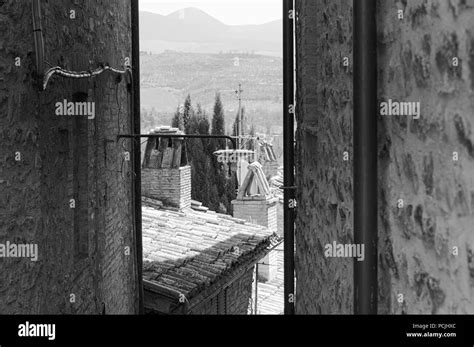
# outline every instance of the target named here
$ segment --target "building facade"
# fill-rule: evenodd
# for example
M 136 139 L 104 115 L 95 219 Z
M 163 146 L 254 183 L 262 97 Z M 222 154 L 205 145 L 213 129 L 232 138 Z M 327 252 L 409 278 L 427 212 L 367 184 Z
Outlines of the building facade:
M 332 314 L 352 312 L 353 280 L 353 260 L 345 258 L 332 259 L 324 257 L 324 246 L 336 240 L 343 243 L 351 243 L 353 239 L 352 224 L 352 162 L 343 160 L 344 152 L 352 153 L 352 68 L 345 68 L 342 63 L 344 57 L 352 58 L 352 1 L 343 0 L 327 1 L 310 1 L 300 0 L 296 2 L 297 19 L 297 92 L 296 115 L 297 119 L 295 173 L 298 207 L 296 217 L 295 235 L 296 249 L 295 261 L 296 283 L 296 313 L 301 314 Z

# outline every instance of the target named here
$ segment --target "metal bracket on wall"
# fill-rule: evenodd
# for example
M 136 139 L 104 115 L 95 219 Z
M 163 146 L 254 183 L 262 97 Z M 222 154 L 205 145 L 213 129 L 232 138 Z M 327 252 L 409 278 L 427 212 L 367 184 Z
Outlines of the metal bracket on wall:
M 66 78 L 80 79 L 85 78 L 91 78 L 99 75 L 107 71 L 121 75 L 127 75 L 127 83 L 131 85 L 133 78 L 132 66 L 125 64 L 123 70 L 117 69 L 107 65 L 108 64 L 99 64 L 96 69 L 88 71 L 70 71 L 58 66 L 52 67 L 46 71 L 44 71 L 45 56 L 45 49 L 42 23 L 41 0 L 31 0 L 32 8 L 33 27 L 36 61 L 36 74 L 40 80 L 42 78 L 42 91 L 46 90 L 49 80 L 56 74 Z
M 236 140 L 230 136 L 224 135 L 214 135 L 192 134 L 118 134 L 117 137 L 117 141 L 123 138 L 129 138 L 133 139 L 140 138 L 194 138 L 217 139 L 225 139 L 231 142 L 234 149 L 237 149 L 236 144 Z

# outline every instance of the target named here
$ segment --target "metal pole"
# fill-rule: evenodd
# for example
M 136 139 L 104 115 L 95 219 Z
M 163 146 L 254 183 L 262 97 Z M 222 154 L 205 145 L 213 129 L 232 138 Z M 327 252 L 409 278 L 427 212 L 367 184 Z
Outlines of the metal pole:
M 142 243 L 142 227 L 141 194 L 141 153 L 140 138 L 135 138 L 132 143 L 133 149 L 132 153 L 133 159 L 134 173 L 133 177 L 134 185 L 135 229 L 135 235 L 137 263 L 138 303 L 139 314 L 144 314 L 143 291 L 143 285 L 142 270 L 143 266 Z M 139 36 L 139 0 L 132 0 L 131 5 L 131 18 L 132 40 L 132 65 L 133 83 L 132 87 L 133 95 L 133 102 L 132 131 L 135 133 L 140 133 L 140 59 Z
M 293 24 L 294 18 L 293 9 L 293 0 L 283 0 L 283 62 L 284 66 L 283 73 L 283 84 L 284 88 L 283 95 L 284 102 L 283 107 L 284 148 L 284 235 L 284 312 L 287 316 L 295 314 L 295 303 L 294 256 L 294 210 L 295 206 L 294 195 L 294 114 L 289 110 L 294 108 L 294 56 L 293 48 L 294 38 Z
M 376 0 L 353 0 L 354 56 L 353 93 L 354 103 L 353 126 L 354 166 L 354 239 L 356 244 L 364 244 L 365 256 L 364 261 L 354 260 L 354 314 L 377 314 L 377 308 L 377 67 L 376 24 L 375 20 L 376 12 Z
M 238 111 L 239 116 L 238 133 L 238 149 L 241 149 L 242 147 L 242 143 L 241 145 L 243 132 L 242 125 L 242 120 L 241 101 L 241 92 L 242 92 L 241 88 L 241 84 L 239 82 L 238 93 L 238 98 L 239 102 Z
M 236 143 L 235 139 L 230 136 L 226 135 L 215 135 L 193 134 L 141 134 L 123 134 L 117 135 L 117 140 L 124 138 L 138 139 L 143 138 L 195 138 L 218 139 L 225 139 L 230 140 L 232 144 L 234 149 L 236 149 Z

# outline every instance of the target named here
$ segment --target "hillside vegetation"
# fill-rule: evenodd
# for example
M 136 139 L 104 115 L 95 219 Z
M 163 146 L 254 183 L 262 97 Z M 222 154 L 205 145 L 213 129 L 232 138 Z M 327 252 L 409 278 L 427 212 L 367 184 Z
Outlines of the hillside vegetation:
M 144 130 L 163 124 L 170 124 L 172 116 L 189 93 L 192 97 L 193 102 L 200 103 L 204 111 L 211 111 L 213 105 L 216 92 L 220 92 L 225 114 L 226 131 L 230 131 L 238 108 L 238 98 L 235 92 L 238 88 L 238 84 L 242 83 L 242 104 L 245 108 L 248 119 L 255 124 L 257 131 L 270 132 L 272 126 L 280 127 L 282 120 L 282 58 L 252 54 L 238 54 L 224 53 L 220 54 L 186 53 L 171 51 L 167 51 L 160 54 L 141 54 L 141 101 L 143 110 L 142 119 L 142 126 Z

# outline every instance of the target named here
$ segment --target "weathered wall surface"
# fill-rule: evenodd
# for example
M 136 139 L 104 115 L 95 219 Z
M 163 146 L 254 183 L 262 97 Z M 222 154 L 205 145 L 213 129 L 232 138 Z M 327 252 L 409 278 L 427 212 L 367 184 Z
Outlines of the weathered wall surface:
M 352 313 L 353 267 L 352 258 L 324 258 L 324 246 L 335 241 L 339 243 L 352 243 L 352 161 L 343 161 L 344 151 L 352 152 L 352 69 L 343 66 L 343 57 L 348 57 L 352 62 L 352 1 L 344 0 L 296 0 L 296 9 L 298 14 L 297 29 L 297 115 L 298 128 L 296 136 L 297 146 L 296 160 L 297 164 L 296 175 L 298 205 L 296 223 L 296 310 L 297 314 L 314 313 L 328 314 L 333 313 Z
M 473 238 L 474 212 L 474 152 L 473 117 L 474 95 L 474 1 L 419 0 L 399 1 L 378 1 L 377 19 L 378 33 L 378 101 L 421 102 L 420 120 L 409 116 L 375 116 L 379 121 L 378 155 L 379 161 L 379 313 L 474 313 L 474 242 Z M 351 152 L 351 75 L 341 68 L 341 56 L 351 55 L 351 1 L 297 1 L 298 19 L 298 56 L 297 158 L 298 212 L 296 234 L 297 313 L 352 313 L 352 259 L 324 258 L 324 245 L 335 240 L 340 243 L 352 243 L 352 184 L 351 163 L 344 163 L 339 159 L 344 150 Z M 400 20 L 398 10 L 404 15 Z
M 23 313 L 135 313 L 137 300 L 131 187 L 131 164 L 123 161 L 124 148 L 130 151 L 130 143 L 118 144 L 114 142 L 119 132 L 130 133 L 130 110 L 125 81 L 118 80 L 116 75 L 106 73 L 91 80 L 72 80 L 54 76 L 46 92 L 40 92 L 34 78 L 35 58 L 30 1 L 1 0 L 0 8 L 0 242 L 37 243 L 39 248 L 39 259 L 36 263 L 26 259 L 0 259 L 0 314 Z M 45 58 L 49 64 L 77 71 L 95 68 L 103 62 L 122 69 L 125 57 L 130 57 L 130 3 L 124 0 L 109 1 L 101 0 L 54 0 L 42 2 Z M 55 103 L 62 100 L 74 101 L 78 93 L 85 93 L 88 101 L 95 102 L 96 118 L 88 120 L 83 117 L 55 115 Z M 76 199 L 76 208 L 71 209 L 69 203 L 72 198 Z M 21 152 L 21 161 L 15 161 L 15 152 Z M 15 66 L 15 57 L 21 58 L 21 66 Z M 75 10 L 76 18 L 70 19 L 71 10 Z M 125 247 L 131 247 L 130 255 L 126 255 Z M 75 294 L 75 303 L 71 303 L 71 294 Z
M 253 267 L 244 273 L 230 285 L 224 289 L 224 287 L 215 297 L 196 307 L 190 314 L 201 315 L 213 315 L 217 314 L 240 315 L 247 315 L 252 305 L 253 274 L 255 268 Z
M 378 13 L 379 100 L 421 101 L 421 118 L 380 116 L 379 131 L 379 204 L 380 208 L 379 309 L 381 313 L 474 313 L 473 278 L 474 172 L 474 137 L 472 130 L 474 119 L 473 105 L 474 95 L 474 2 L 457 0 L 379 1 Z M 397 294 L 404 294 L 404 303 L 397 302 Z M 402 198 L 405 206 L 398 209 L 397 202 Z M 453 57 L 459 58 L 459 66 L 453 66 Z M 453 152 L 458 152 L 459 160 L 453 161 Z M 402 10 L 404 18 L 399 19 L 397 10 Z M 460 253 L 454 256 L 453 247 L 458 247 Z

